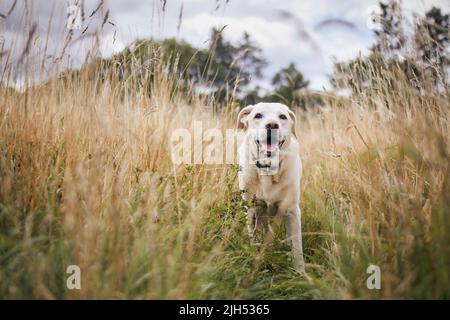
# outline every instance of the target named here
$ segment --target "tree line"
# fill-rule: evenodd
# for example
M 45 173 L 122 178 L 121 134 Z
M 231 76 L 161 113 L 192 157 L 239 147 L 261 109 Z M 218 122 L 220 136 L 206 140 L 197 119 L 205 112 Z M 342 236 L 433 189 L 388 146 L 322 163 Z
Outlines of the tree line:
M 379 3 L 381 13 L 375 18 L 380 26 L 375 31 L 376 43 L 370 48 L 370 53 L 366 56 L 361 56 L 349 61 L 335 64 L 334 71 L 330 80 L 332 85 L 337 89 L 349 89 L 354 95 L 369 89 L 384 87 L 384 89 L 392 92 L 397 89 L 398 77 L 405 79 L 402 83 L 408 83 L 412 89 L 421 94 L 425 91 L 438 93 L 444 91 L 448 92 L 450 59 L 449 55 L 450 33 L 450 14 L 444 14 L 439 8 L 433 7 L 421 17 L 416 17 L 413 25 L 407 24 L 400 2 L 392 0 L 386 3 Z M 376 75 L 386 74 L 386 69 L 390 71 L 391 78 L 387 77 L 390 81 L 386 84 L 386 78 L 382 79 L 384 83 L 380 82 Z
M 231 100 L 246 104 L 264 101 L 278 101 L 294 107 L 307 108 L 323 104 L 323 100 L 321 94 L 315 94 L 308 88 L 309 82 L 299 70 L 297 65 L 291 61 L 271 78 L 272 90 L 263 94 L 261 88 L 252 85 L 254 80 L 262 78 L 267 62 L 260 47 L 253 41 L 248 33 L 244 33 L 239 41 L 235 43 L 228 41 L 223 34 L 224 28 L 220 29 L 212 28 L 206 49 L 196 48 L 184 41 L 175 39 L 155 40 L 140 40 L 113 57 L 104 61 L 110 67 L 115 67 L 122 78 L 142 76 L 143 70 L 152 68 L 158 54 L 177 75 L 177 87 L 186 90 L 195 90 L 213 95 L 217 104 L 224 104 Z M 449 14 L 442 13 L 441 9 L 433 7 L 415 22 L 413 36 L 409 39 L 406 34 L 406 25 L 399 2 L 392 0 L 386 3 L 379 3 L 381 13 L 377 18 L 379 29 L 374 31 L 376 40 L 368 56 L 361 56 L 349 61 L 336 63 L 329 81 L 335 89 L 348 89 L 352 94 L 356 94 L 368 88 L 379 85 L 374 74 L 382 74 L 384 70 L 397 70 L 408 80 L 412 87 L 420 91 L 423 86 L 431 83 L 437 87 L 444 85 L 440 90 L 448 90 L 449 56 Z M 395 78 L 388 84 L 389 90 L 395 90 Z

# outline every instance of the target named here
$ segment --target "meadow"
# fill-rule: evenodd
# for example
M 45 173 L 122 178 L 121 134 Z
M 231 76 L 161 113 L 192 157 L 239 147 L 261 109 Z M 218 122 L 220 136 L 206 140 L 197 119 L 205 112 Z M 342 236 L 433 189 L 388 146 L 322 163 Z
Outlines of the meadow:
M 436 93 L 436 83 L 422 81 L 419 93 L 397 68 L 381 68 L 375 65 L 356 65 L 352 72 L 368 74 L 374 86 L 357 88 L 352 95 L 342 96 L 329 91 L 321 93 L 325 105 L 317 108 L 295 109 L 303 166 L 301 205 L 306 274 L 297 273 L 292 267 L 290 250 L 284 242 L 282 230 L 277 233 L 271 248 L 252 245 L 245 228 L 245 204 L 240 196 L 237 183 L 237 165 L 173 165 L 168 141 L 175 129 L 184 128 L 192 131 L 193 121 L 201 121 L 204 128 L 232 129 L 236 127 L 236 116 L 242 106 L 237 100 L 215 101 L 214 96 L 180 88 L 176 68 L 156 54 L 154 64 L 137 79 L 124 79 L 114 70 L 94 61 L 77 72 L 65 72 L 19 91 L 0 84 L 0 299 L 407 299 L 450 299 L 450 101 L 447 87 Z M 66 286 L 67 268 L 75 264 L 81 269 L 81 290 L 69 290 Z M 369 265 L 378 265 L 381 271 L 381 290 L 369 290 L 366 284 Z M 11 71 L 1 70 L 2 83 Z M 133 69 L 136 61 L 129 59 L 127 68 Z

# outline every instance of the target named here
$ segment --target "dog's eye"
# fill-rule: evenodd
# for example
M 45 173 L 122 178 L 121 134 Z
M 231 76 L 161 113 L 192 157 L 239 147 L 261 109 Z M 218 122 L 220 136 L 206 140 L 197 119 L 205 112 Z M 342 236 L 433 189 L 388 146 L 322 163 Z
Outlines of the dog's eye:
M 283 120 L 286 120 L 287 119 L 286 115 L 282 114 L 278 116 L 280 117 L 279 118 Z
M 258 114 L 255 114 L 254 118 L 256 119 L 260 119 L 264 116 L 260 113 L 256 113 Z

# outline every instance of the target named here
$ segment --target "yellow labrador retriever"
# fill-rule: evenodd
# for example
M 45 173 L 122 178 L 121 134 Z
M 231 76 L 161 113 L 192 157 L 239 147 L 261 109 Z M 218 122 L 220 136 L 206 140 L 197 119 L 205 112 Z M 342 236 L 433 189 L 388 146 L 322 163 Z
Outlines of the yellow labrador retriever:
M 299 203 L 300 184 L 302 171 L 302 166 L 299 154 L 299 144 L 296 137 L 295 130 L 296 117 L 288 107 L 279 103 L 259 103 L 242 108 L 238 116 L 238 128 L 245 130 L 245 135 L 242 143 L 239 148 L 239 157 L 240 171 L 238 176 L 240 189 L 245 201 L 253 204 L 247 211 L 247 226 L 250 236 L 253 237 L 254 231 L 268 226 L 268 216 L 271 211 L 279 217 L 284 218 L 287 237 L 292 249 L 294 267 L 300 271 L 304 270 L 301 229 L 301 214 Z

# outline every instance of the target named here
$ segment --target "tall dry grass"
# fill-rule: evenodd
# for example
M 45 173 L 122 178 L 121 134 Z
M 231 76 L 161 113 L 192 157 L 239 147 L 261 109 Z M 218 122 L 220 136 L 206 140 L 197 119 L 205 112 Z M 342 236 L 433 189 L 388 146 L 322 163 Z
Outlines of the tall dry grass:
M 297 126 L 304 166 L 301 201 L 304 244 L 307 266 L 305 275 L 296 274 L 291 265 L 289 251 L 279 234 L 271 251 L 252 246 L 245 231 L 244 208 L 236 182 L 237 167 L 232 165 L 195 165 L 173 166 L 167 144 L 171 134 L 177 128 L 192 128 L 193 121 L 201 120 L 204 128 L 233 128 L 239 105 L 231 103 L 218 110 L 211 98 L 179 90 L 173 68 L 159 63 L 133 85 L 95 62 L 78 73 L 64 75 L 20 92 L 1 86 L 0 95 L 0 299 L 33 298 L 57 299 L 74 298 L 362 298 L 450 298 L 450 263 L 449 98 L 447 92 L 435 93 L 429 90 L 419 95 L 394 69 L 372 75 L 377 82 L 376 88 L 361 90 L 350 98 L 328 96 L 326 107 L 306 112 L 297 110 Z M 381 267 L 381 290 L 368 290 L 366 269 L 371 263 Z M 70 264 L 81 267 L 81 290 L 68 290 L 66 269 Z M 396 82 L 395 92 L 388 84 Z

